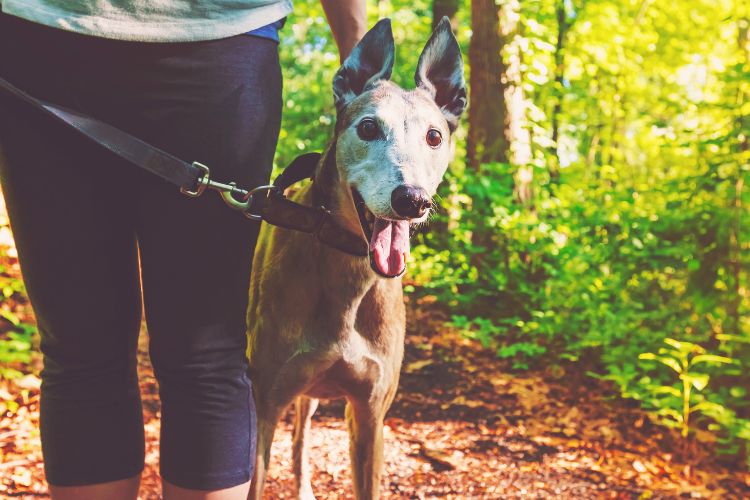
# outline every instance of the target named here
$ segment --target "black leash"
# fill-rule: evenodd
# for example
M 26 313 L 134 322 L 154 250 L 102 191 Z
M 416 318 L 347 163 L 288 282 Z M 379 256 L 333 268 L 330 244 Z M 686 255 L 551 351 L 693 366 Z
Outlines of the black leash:
M 265 185 L 246 190 L 233 183 L 223 183 L 210 179 L 210 168 L 198 162 L 186 162 L 127 133 L 99 120 L 70 109 L 34 98 L 0 77 L 0 90 L 32 106 L 59 122 L 75 130 L 90 140 L 135 165 L 162 178 L 178 187 L 183 194 L 196 198 L 208 190 L 217 191 L 230 208 L 240 211 L 249 219 L 262 221 L 281 227 L 313 234 L 322 242 L 350 255 L 368 256 L 368 245 L 363 236 L 355 234 L 338 224 L 324 206 L 312 207 L 302 205 L 284 197 L 284 190 L 296 182 L 312 177 L 321 157 L 321 153 L 307 153 L 296 158 L 271 185 Z M 253 200 L 259 194 L 259 200 Z
M 0 77 L 0 89 L 39 110 L 56 120 L 74 129 L 86 137 L 124 159 L 172 183 L 185 192 L 197 192 L 201 187 L 201 181 L 205 175 L 205 170 L 198 164 L 185 162 L 166 152 L 152 146 L 112 126 L 72 110 L 37 99 L 22 91 Z

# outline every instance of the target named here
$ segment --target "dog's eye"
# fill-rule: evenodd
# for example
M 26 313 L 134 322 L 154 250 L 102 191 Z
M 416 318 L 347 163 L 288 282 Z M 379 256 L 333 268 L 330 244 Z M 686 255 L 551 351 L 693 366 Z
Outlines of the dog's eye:
M 436 148 L 440 146 L 442 142 L 442 135 L 439 130 L 433 129 L 429 129 L 426 135 L 426 141 L 429 146 L 433 148 Z
M 370 119 L 364 119 L 358 124 L 357 129 L 358 136 L 363 140 L 367 141 L 371 141 L 376 139 L 379 134 L 379 130 L 378 126 L 374 120 Z

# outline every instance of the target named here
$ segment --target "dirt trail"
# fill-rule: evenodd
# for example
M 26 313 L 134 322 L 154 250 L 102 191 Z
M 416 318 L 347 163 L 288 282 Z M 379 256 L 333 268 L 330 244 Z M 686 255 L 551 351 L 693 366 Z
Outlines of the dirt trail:
M 688 466 L 684 457 L 670 450 L 681 449 L 676 435 L 652 424 L 643 412 L 620 401 L 605 399 L 605 386 L 579 374 L 568 374 L 560 367 L 514 374 L 489 352 L 444 325 L 445 318 L 433 307 L 413 304 L 409 307 L 410 327 L 400 390 L 386 421 L 386 474 L 383 493 L 394 498 L 750 498 L 750 475 L 716 462 L 710 444 L 693 446 Z M 25 393 L 18 396 L 19 410 L 0 418 L 0 497 L 46 497 L 38 435 L 38 391 L 31 376 Z M 312 437 L 313 489 L 318 498 L 351 498 L 347 434 L 342 418 L 344 405 L 339 401 L 322 405 L 314 419 Z M 147 465 L 141 488 L 143 499 L 159 498 L 158 458 L 159 408 L 156 383 L 146 355 L 141 353 L 141 375 L 147 438 Z M 276 435 L 266 498 L 292 498 L 290 413 Z

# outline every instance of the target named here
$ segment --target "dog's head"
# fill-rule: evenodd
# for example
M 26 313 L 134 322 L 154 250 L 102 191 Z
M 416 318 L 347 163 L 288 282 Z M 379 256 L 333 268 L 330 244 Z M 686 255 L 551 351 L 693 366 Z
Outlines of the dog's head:
M 415 75 L 416 89 L 406 91 L 389 81 L 394 61 L 394 43 L 389 19 L 381 20 L 364 36 L 334 76 L 333 86 L 337 115 L 336 162 L 340 178 L 357 211 L 347 216 L 358 219 L 350 222 L 361 227 L 369 241 L 370 259 L 373 270 L 383 277 L 394 277 L 404 273 L 409 247 L 409 225 L 425 222 L 432 208 L 432 198 L 446 170 L 454 149 L 453 136 L 459 117 L 466 107 L 466 93 L 461 52 L 448 21 L 445 17 L 437 27 L 421 53 Z

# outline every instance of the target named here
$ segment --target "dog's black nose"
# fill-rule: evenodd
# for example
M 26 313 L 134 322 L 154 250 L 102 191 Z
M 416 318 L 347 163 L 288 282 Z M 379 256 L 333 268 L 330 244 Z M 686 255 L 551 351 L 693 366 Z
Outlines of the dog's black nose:
M 410 185 L 402 185 L 393 190 L 391 197 L 391 205 L 396 214 L 402 217 L 411 218 L 417 218 L 421 217 L 431 208 L 432 202 L 427 192 L 422 188 Z

